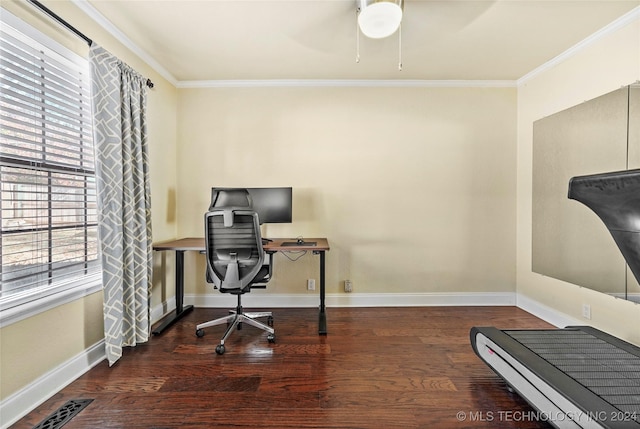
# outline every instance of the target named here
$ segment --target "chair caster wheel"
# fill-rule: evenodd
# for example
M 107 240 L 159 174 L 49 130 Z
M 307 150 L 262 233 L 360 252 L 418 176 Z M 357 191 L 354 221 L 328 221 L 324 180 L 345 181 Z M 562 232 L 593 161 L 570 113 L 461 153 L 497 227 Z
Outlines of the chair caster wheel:
M 275 335 L 276 334 L 269 334 L 267 337 L 268 342 L 271 343 L 275 343 L 276 338 Z
M 217 345 L 215 350 L 218 355 L 223 355 L 225 352 L 225 346 L 223 345 Z
M 205 334 L 203 329 L 197 329 L 196 332 L 195 331 L 197 337 L 200 338 L 204 336 L 204 334 Z
M 273 327 L 274 321 L 273 316 L 268 316 L 267 323 L 268 326 Z

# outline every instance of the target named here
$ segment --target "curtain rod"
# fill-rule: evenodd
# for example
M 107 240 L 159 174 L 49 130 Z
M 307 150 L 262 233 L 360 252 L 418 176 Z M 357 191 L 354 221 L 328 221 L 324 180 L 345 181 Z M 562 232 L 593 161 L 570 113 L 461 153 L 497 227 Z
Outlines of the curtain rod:
M 93 43 L 92 39 L 91 39 L 70 24 L 54 12 L 37 0 L 26 0 L 30 3 L 58 22 L 66 28 L 82 39 L 91 47 Z M 153 82 L 149 79 L 147 79 L 146 84 L 149 88 L 153 88 L 154 86 Z

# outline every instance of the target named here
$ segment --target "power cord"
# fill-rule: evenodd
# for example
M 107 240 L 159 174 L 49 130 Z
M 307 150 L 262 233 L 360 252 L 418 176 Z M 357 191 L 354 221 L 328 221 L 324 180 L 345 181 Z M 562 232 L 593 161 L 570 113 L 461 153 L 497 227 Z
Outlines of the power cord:
M 280 253 L 284 254 L 282 255 L 284 256 L 291 261 L 294 262 L 298 260 L 308 252 L 305 250 L 301 251 L 281 251 Z M 290 257 L 289 254 L 297 254 L 298 256 L 294 258 Z

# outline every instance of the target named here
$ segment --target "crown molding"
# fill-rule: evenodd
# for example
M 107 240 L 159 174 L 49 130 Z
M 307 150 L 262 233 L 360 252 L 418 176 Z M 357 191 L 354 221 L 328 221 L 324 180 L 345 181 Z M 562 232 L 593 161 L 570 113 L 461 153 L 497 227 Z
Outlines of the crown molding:
M 505 88 L 516 87 L 518 82 L 511 80 L 364 80 L 360 79 L 346 80 L 281 79 L 251 80 L 215 80 L 179 81 L 150 55 L 131 40 L 111 22 L 85 0 L 71 0 L 76 6 L 130 50 L 137 55 L 154 70 L 177 88 L 245 88 L 274 87 L 411 87 L 454 88 L 461 87 L 494 88 L 498 87 Z
M 135 54 L 160 75 L 176 87 L 178 83 L 176 78 L 150 55 L 136 44 L 130 39 L 103 15 L 85 0 L 71 0 L 76 6 L 130 50 Z
M 463 87 L 468 88 L 472 87 L 483 88 L 508 88 L 517 86 L 517 82 L 509 80 L 387 80 L 383 79 L 371 80 L 363 80 L 359 79 L 347 80 L 278 79 L 273 79 L 269 80 L 214 80 L 192 81 L 180 81 L 177 85 L 178 88 L 246 88 L 269 87 L 387 87 L 392 87 L 399 88 L 403 87 L 458 88 Z
M 179 81 L 149 54 L 133 42 L 121 31 L 85 0 L 70 0 L 80 9 L 124 45 L 137 55 L 154 70 L 177 88 L 193 89 L 198 88 L 248 88 L 271 87 L 389 87 L 400 88 L 404 87 L 411 88 L 419 87 L 442 88 L 517 88 L 544 72 L 552 68 L 575 55 L 599 40 L 640 19 L 640 5 L 557 56 L 516 80 L 384 80 L 363 80 L 359 79 L 347 80 L 280 79 L 254 80 L 213 80 Z
M 599 30 L 552 59 L 531 71 L 517 80 L 517 86 L 520 87 L 537 76 L 549 70 L 572 57 L 603 38 L 640 19 L 640 5 L 633 9 Z

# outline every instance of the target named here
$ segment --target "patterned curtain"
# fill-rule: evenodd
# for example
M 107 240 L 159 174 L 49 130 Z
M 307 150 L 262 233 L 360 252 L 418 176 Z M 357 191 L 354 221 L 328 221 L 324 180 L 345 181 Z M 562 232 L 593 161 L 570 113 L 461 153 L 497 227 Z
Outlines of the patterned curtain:
M 146 79 L 105 50 L 94 43 L 90 51 L 90 58 L 92 78 L 92 103 L 94 118 L 94 137 L 96 149 L 96 170 L 99 216 L 99 232 L 102 258 L 104 297 L 104 326 L 107 358 L 111 367 L 122 355 L 122 348 L 148 341 L 150 329 L 150 299 L 152 264 L 152 247 L 149 172 L 149 161 L 147 151 L 146 98 Z

